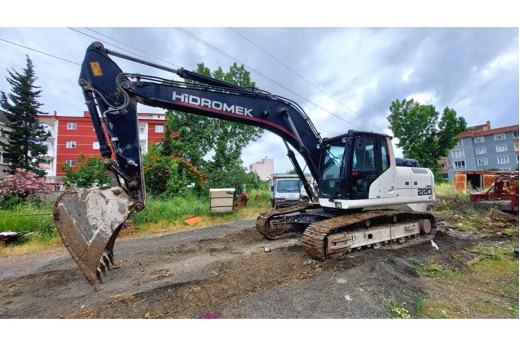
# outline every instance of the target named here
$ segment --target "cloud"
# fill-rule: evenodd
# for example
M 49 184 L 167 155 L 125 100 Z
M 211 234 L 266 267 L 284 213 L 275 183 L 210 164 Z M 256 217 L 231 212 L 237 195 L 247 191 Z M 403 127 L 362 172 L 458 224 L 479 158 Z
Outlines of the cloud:
M 0 90 L 9 92 L 9 86 L 3 77 L 7 68 L 19 71 L 25 67 L 25 54 L 31 55 L 42 91 L 43 111 L 67 115 L 82 115 L 86 108 L 81 90 L 77 84 L 80 63 L 88 45 L 95 40 L 102 40 L 109 48 L 172 68 L 196 69 L 197 63 L 203 62 L 213 70 L 220 66 L 225 70 L 235 61 L 246 65 L 258 87 L 274 94 L 289 98 L 301 105 L 324 137 L 344 133 L 353 128 L 384 133 L 388 127 L 387 117 L 392 100 L 414 97 L 418 102 L 431 103 L 440 111 L 445 107 L 453 108 L 473 126 L 491 120 L 494 127 L 518 124 L 518 98 L 518 28 L 460 27 L 401 28 L 297 27 L 217 27 L 173 28 L 169 27 L 137 28 L 120 27 L 74 28 L 16 28 L 2 27 L 0 31 L 0 38 L 50 54 L 54 57 L 1 41 L 2 53 L 0 57 Z M 282 140 L 268 133 L 244 150 L 243 163 L 247 165 L 268 155 L 275 158 L 275 164 L 283 172 L 290 168 Z M 170 73 L 116 59 L 125 72 L 140 72 L 170 78 L 174 77 Z M 159 108 L 139 107 L 140 111 L 163 112 Z

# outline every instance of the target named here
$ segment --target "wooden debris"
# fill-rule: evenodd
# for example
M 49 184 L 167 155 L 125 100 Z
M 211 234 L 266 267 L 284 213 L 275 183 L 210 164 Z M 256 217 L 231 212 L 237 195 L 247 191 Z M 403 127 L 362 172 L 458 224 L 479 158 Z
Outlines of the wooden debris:
M 484 254 L 482 254 L 468 261 L 467 264 L 470 265 L 470 266 L 475 264 L 479 262 L 487 256 Z

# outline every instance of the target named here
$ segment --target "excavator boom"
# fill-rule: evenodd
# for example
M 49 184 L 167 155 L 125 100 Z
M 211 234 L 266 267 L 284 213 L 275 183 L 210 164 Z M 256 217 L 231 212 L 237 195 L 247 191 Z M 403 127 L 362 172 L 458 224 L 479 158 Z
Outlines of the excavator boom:
M 55 224 L 66 247 L 91 285 L 95 286 L 101 281 L 112 264 L 114 242 L 125 221 L 132 213 L 141 211 L 145 206 L 145 188 L 139 140 L 137 103 L 222 119 L 260 127 L 278 134 L 304 157 L 313 176 L 317 179 L 318 171 L 320 137 L 307 115 L 298 105 L 289 100 L 258 89 L 244 88 L 182 69 L 175 70 L 108 50 L 98 41 L 88 47 L 81 68 L 79 80 L 107 170 L 112 175 L 112 187 L 71 188 L 62 194 L 55 204 L 54 213 Z M 137 62 L 173 73 L 186 80 L 179 81 L 131 73 L 124 73 L 109 55 Z M 289 156 L 300 175 L 302 182 L 306 180 L 293 152 L 289 150 Z M 305 187 L 309 196 L 316 198 L 313 190 L 307 182 Z
M 106 49 L 101 43 L 95 42 L 87 48 L 79 80 L 99 143 L 105 166 L 112 178 L 111 187 L 71 188 L 62 194 L 55 204 L 54 213 L 55 222 L 62 240 L 90 284 L 96 287 L 113 263 L 114 243 L 127 218 L 145 207 L 146 196 L 139 138 L 137 104 L 196 114 L 262 128 L 275 133 L 283 139 L 288 151 L 288 156 L 311 202 L 308 204 L 262 214 L 257 219 L 257 230 L 267 238 L 274 239 L 304 232 L 302 244 L 309 255 L 319 259 L 344 257 L 352 250 L 367 247 L 381 247 L 396 241 L 405 242 L 416 238 L 429 239 L 435 235 L 435 219 L 429 213 L 388 211 L 391 207 L 433 202 L 434 198 L 433 175 L 429 169 L 419 167 L 416 161 L 409 160 L 401 162 L 394 157 L 389 135 L 350 130 L 345 134 L 323 140 L 309 118 L 299 105 L 290 100 L 259 89 L 238 86 L 182 69 L 171 69 Z M 174 74 L 184 81 L 123 72 L 109 55 L 157 68 Z M 310 186 L 291 147 L 301 155 L 318 186 L 318 193 Z M 379 212 L 366 213 L 366 209 L 386 209 Z

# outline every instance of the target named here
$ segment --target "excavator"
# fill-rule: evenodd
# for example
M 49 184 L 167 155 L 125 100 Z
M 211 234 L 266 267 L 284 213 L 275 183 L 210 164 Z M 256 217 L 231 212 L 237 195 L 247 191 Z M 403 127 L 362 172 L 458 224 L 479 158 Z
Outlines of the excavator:
M 72 187 L 60 195 L 54 206 L 54 220 L 62 241 L 89 283 L 96 288 L 103 281 L 114 262 L 114 246 L 116 239 L 126 220 L 134 213 L 142 211 L 145 207 L 146 194 L 138 127 L 137 104 L 195 114 L 259 127 L 272 132 L 282 138 L 289 157 L 309 197 L 309 203 L 261 213 L 256 220 L 256 229 L 267 239 L 278 239 L 302 234 L 302 243 L 306 253 L 318 260 L 344 258 L 356 250 L 404 246 L 431 239 L 435 236 L 436 224 L 434 216 L 423 206 L 432 204 L 435 199 L 433 174 L 429 169 L 420 167 L 416 160 L 395 158 L 390 136 L 371 132 L 350 130 L 346 134 L 323 139 L 303 109 L 293 101 L 257 88 L 241 87 L 181 68 L 173 69 L 108 49 L 99 42 L 94 42 L 87 48 L 79 77 L 79 84 L 82 89 L 107 172 L 112 176 L 112 186 Z M 180 81 L 141 74 L 123 72 L 112 57 L 128 60 L 172 73 L 184 80 Z M 292 148 L 298 151 L 317 184 L 316 190 L 309 184 Z

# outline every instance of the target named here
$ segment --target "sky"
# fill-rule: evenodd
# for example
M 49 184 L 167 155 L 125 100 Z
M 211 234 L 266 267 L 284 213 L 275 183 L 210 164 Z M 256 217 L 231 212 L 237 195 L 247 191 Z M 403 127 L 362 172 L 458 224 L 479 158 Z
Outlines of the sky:
M 97 20 L 85 20 L 85 14 L 77 14 L 66 20 L 20 23 L 16 20 L 0 28 L 0 91 L 11 92 L 6 79 L 8 70 L 22 71 L 26 64 L 26 54 L 32 59 L 42 93 L 40 99 L 42 112 L 67 116 L 82 115 L 86 108 L 81 90 L 77 83 L 80 64 L 88 44 L 100 40 L 107 48 L 172 68 L 196 69 L 196 64 L 202 62 L 212 70 L 222 67 L 225 71 L 235 62 L 246 67 L 259 88 L 295 101 L 303 108 L 323 137 L 331 137 L 354 129 L 391 134 L 387 119 L 392 101 L 412 98 L 420 103 L 434 105 L 441 114 L 445 107 L 453 108 L 471 126 L 490 122 L 493 128 L 518 124 L 519 108 L 519 57 L 518 24 L 504 12 L 505 19 L 500 26 L 488 21 L 488 12 L 484 10 L 465 22 L 449 18 L 441 9 L 436 13 L 445 20 L 422 18 L 420 12 L 403 21 L 394 13 L 394 22 L 385 19 L 383 10 L 372 13 L 373 20 L 357 21 L 348 16 L 343 21 L 333 16 L 334 11 L 326 11 L 334 20 L 322 22 L 306 20 L 315 10 L 303 11 L 300 18 L 284 17 L 276 9 L 276 2 L 268 1 L 268 9 L 259 10 L 258 15 L 272 20 L 240 21 L 241 15 L 224 13 L 222 22 L 212 12 L 211 1 L 206 15 L 180 15 L 170 20 L 159 17 L 151 21 L 117 21 L 103 18 L 117 10 L 91 12 L 101 14 Z M 266 131 L 261 138 L 244 149 L 242 159 L 245 167 L 264 158 L 274 159 L 275 172 L 287 172 L 291 168 L 282 139 Z M 123 71 L 150 74 L 170 78 L 179 78 L 159 70 L 114 58 Z M 163 109 L 140 106 L 137 111 L 164 113 Z M 142 17 L 151 17 L 145 8 Z M 151 8 L 152 17 L 160 12 Z M 401 156 L 401 150 L 395 146 L 397 156 Z

